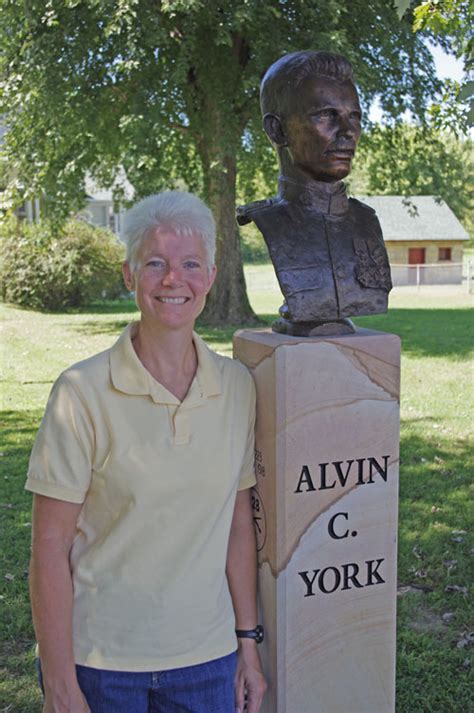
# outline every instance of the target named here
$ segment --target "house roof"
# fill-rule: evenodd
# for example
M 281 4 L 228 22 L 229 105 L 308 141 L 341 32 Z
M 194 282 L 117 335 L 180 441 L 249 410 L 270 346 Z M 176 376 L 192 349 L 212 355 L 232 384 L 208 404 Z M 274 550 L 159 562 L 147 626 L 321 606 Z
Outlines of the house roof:
M 380 221 L 385 242 L 396 241 L 450 241 L 469 240 L 469 235 L 446 203 L 434 196 L 381 196 L 357 196 L 361 201 L 374 209 Z

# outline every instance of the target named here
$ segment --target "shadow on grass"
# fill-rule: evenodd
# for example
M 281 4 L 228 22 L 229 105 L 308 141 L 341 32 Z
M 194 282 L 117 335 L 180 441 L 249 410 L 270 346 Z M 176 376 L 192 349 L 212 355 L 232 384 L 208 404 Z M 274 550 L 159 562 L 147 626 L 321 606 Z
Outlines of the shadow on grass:
M 133 299 L 124 299 L 120 300 L 107 301 L 107 300 L 94 302 L 81 309 L 74 310 L 74 313 L 81 314 L 121 314 L 137 312 L 137 305 Z
M 132 320 L 132 319 L 106 321 L 102 320 L 98 321 L 90 320 L 76 324 L 69 325 L 69 329 L 80 334 L 88 336 L 115 334 L 119 335 Z
M 368 317 L 360 317 L 353 321 L 358 326 L 396 334 L 401 336 L 403 353 L 413 356 L 443 356 L 462 359 L 468 357 L 472 352 L 474 333 L 470 309 L 391 309 L 387 314 Z M 233 333 L 238 329 L 255 329 L 255 327 L 244 324 L 230 326 L 223 328 L 212 328 L 200 323 L 197 331 L 210 343 L 231 340 Z M 262 322 L 260 329 L 271 327 L 278 314 L 258 314 Z
M 446 591 L 448 585 L 469 586 L 472 563 L 470 535 L 472 516 L 469 494 L 470 482 L 469 447 L 468 440 L 426 437 L 423 433 L 404 432 L 405 429 L 423 429 L 422 423 L 404 422 L 402 426 L 400 482 L 398 581 L 413 588 L 397 600 L 397 713 L 434 713 L 439 711 L 455 713 L 470 710 L 472 690 L 469 671 L 464 664 L 467 653 L 456 645 L 463 631 L 468 631 L 473 614 L 473 603 L 458 590 Z M 450 612 L 451 619 L 447 622 L 441 617 L 444 612 Z
M 131 319 L 106 321 L 104 320 L 97 321 L 92 319 L 78 324 L 71 324 L 70 329 L 80 334 L 92 336 L 102 334 L 118 334 L 133 320 L 133 314 Z M 231 342 L 233 335 L 237 330 L 245 328 L 256 328 L 244 324 L 230 325 L 219 327 L 215 327 L 198 322 L 196 326 L 196 330 L 210 345 L 225 342 Z M 261 328 L 266 327 L 266 322 L 262 322 Z M 271 324 L 273 318 L 269 318 L 267 323 Z
M 388 314 L 357 318 L 353 321 L 359 326 L 396 334 L 401 337 L 403 353 L 413 356 L 443 356 L 462 359 L 471 354 L 474 335 L 474 328 L 470 319 L 471 313 L 468 309 L 399 309 L 389 309 Z M 237 324 L 214 327 L 198 321 L 196 330 L 211 344 L 229 342 L 237 329 L 255 329 L 255 325 Z M 128 323 L 129 319 L 105 320 L 96 320 L 92 319 L 77 325 L 72 324 L 71 328 L 82 334 L 91 335 L 119 333 Z M 132 320 L 137 313 L 135 303 L 131 301 L 116 301 L 97 303 L 79 312 L 83 314 L 100 315 L 129 314 Z M 258 315 L 262 323 L 260 328 L 269 328 L 278 315 L 266 313 Z
M 361 317 L 354 320 L 358 326 L 394 333 L 400 335 L 402 342 L 402 351 L 413 356 L 444 356 L 458 358 L 463 358 L 471 354 L 474 334 L 471 311 L 467 309 L 390 309 L 387 314 L 368 317 Z
M 98 300 L 79 307 L 72 307 L 55 310 L 42 309 L 38 310 L 22 305 L 10 303 L 4 303 L 6 307 L 11 307 L 17 310 L 25 312 L 33 312 L 38 311 L 42 314 L 54 316 L 62 314 L 69 314 L 73 315 L 80 314 L 121 314 L 137 312 L 137 307 L 134 299 L 124 298 L 126 299 L 106 300 Z
M 0 710 L 15 711 L 19 713 L 33 713 L 40 710 L 40 697 L 35 678 L 32 652 L 34 641 L 28 593 L 28 564 L 30 556 L 31 526 L 31 493 L 26 492 L 24 488 L 30 452 L 42 415 L 42 409 L 20 411 L 6 411 L 1 414 L 0 425 L 2 435 L 0 465 L 0 540 L 2 544 L 0 555 L 0 595 L 2 600 L 1 617 L 0 665 L 4 673 L 4 682 L 0 688 Z
M 1 439 L 0 443 L 2 455 L 0 459 L 0 467 L 4 467 L 12 455 L 16 458 L 28 456 L 42 417 L 43 413 L 41 409 L 33 409 L 35 410 L 15 411 L 3 411 L 0 416 L 0 421 Z
M 402 423 L 400 471 L 399 554 L 399 580 L 404 583 L 421 583 L 433 589 L 433 599 L 440 605 L 453 597 L 444 593 L 444 587 L 457 576 L 460 581 L 455 583 L 466 585 L 472 565 L 471 549 L 473 544 L 469 524 L 472 520 L 471 478 L 472 456 L 470 445 L 467 439 L 431 438 L 412 432 L 404 433 L 405 427 Z M 456 560 L 456 566 L 449 569 L 444 563 Z
M 31 651 L 33 647 L 30 643 L 28 654 L 15 656 L 18 662 L 15 668 L 9 665 L 4 668 L 4 672 L 8 671 L 9 675 L 5 680 L 0 690 L 0 712 L 11 713 L 39 713 L 42 709 L 42 696 L 39 685 L 36 678 L 35 670 L 34 657 Z M 7 649 L 2 656 L 9 664 L 13 657 L 10 651 Z
M 198 319 L 196 330 L 199 334 L 211 347 L 217 344 L 221 345 L 226 342 L 232 344 L 233 335 L 236 331 L 245 329 L 254 330 L 261 330 L 270 327 L 277 315 L 259 314 L 258 316 L 261 323 L 257 326 L 254 324 L 250 325 L 246 323 L 229 325 L 224 327 L 214 327 L 201 322 Z
M 223 327 L 216 327 L 205 324 L 198 320 L 196 330 L 211 346 L 214 343 L 221 343 L 225 341 L 232 342 L 233 335 L 236 331 L 245 329 L 254 330 L 268 329 L 271 325 L 278 315 L 264 314 L 259 314 L 258 316 L 261 323 L 257 327 L 254 323 L 250 325 L 245 323 L 228 325 Z

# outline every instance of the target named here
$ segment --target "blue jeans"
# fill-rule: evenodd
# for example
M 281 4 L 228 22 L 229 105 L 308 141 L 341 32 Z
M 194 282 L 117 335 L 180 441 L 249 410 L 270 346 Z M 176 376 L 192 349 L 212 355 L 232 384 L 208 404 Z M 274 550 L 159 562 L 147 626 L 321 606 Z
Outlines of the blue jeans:
M 235 713 L 234 681 L 237 659 L 235 652 L 224 657 L 200 664 L 182 668 L 153 672 L 127 672 L 98 669 L 77 665 L 76 668 L 79 685 L 87 701 L 92 713 Z M 39 666 L 39 674 L 41 683 L 41 670 Z

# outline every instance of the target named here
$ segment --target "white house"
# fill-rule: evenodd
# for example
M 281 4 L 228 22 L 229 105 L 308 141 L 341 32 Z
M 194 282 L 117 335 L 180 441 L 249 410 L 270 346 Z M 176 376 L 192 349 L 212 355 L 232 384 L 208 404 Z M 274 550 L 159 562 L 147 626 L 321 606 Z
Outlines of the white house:
M 121 233 L 121 224 L 125 208 L 119 205 L 116 210 L 113 199 L 113 188 L 107 189 L 99 187 L 91 177 L 87 176 L 85 181 L 86 199 L 84 208 L 76 216 L 97 226 L 109 228 L 119 236 Z M 29 223 L 39 221 L 41 213 L 41 203 L 39 198 L 32 200 L 26 200 L 16 212 L 19 217 L 26 219 Z M 123 189 L 125 200 L 132 200 L 134 193 L 134 189 L 127 179 L 123 170 L 118 176 L 116 184 Z
M 94 180 L 86 176 L 85 188 L 87 197 L 85 207 L 80 211 L 78 215 L 94 225 L 109 228 L 119 236 L 121 233 L 121 227 L 122 219 L 125 209 L 120 204 L 116 210 L 114 205 L 113 196 L 113 189 L 100 188 Z M 127 201 L 132 199 L 134 194 L 134 189 L 127 179 L 123 170 L 119 175 L 116 184 L 120 186 L 124 192 L 124 196 Z

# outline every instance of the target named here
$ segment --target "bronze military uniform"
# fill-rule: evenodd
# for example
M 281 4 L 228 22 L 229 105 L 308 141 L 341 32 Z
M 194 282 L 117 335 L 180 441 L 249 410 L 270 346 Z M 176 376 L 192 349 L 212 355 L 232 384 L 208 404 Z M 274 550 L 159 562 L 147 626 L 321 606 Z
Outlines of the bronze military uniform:
M 284 178 L 280 183 L 279 197 L 257 202 L 238 208 L 237 220 L 242 225 L 253 221 L 262 233 L 268 248 L 289 312 L 284 316 L 292 322 L 322 322 L 338 320 L 351 316 L 386 312 L 391 287 L 390 268 L 379 222 L 373 210 L 354 198 L 348 199 L 343 182 L 331 183 L 314 182 L 302 188 Z

